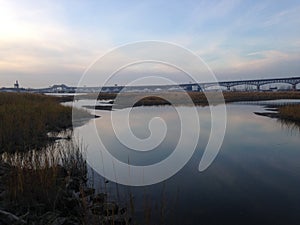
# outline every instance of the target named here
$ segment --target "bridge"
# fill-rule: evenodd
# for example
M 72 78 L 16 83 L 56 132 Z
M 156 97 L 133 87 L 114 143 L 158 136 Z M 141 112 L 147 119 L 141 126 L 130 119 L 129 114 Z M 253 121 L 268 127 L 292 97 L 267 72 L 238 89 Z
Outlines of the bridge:
M 274 83 L 278 84 L 282 83 L 283 84 L 288 84 L 292 85 L 292 89 L 295 90 L 296 90 L 296 85 L 300 83 L 300 77 L 291 77 L 289 78 L 282 78 L 262 79 L 246 80 L 230 81 L 226 81 L 209 83 L 205 83 L 199 84 L 202 89 L 204 89 L 213 86 L 222 86 L 227 88 L 228 91 L 229 89 L 230 91 L 231 87 L 242 85 L 251 85 L 255 86 L 257 90 L 260 90 L 260 87 L 263 85 L 270 84 L 274 84 Z
M 19 86 L 15 86 L 14 88 L 1 88 L 0 92 L 27 92 L 50 93 L 76 93 L 74 92 L 89 93 L 93 92 L 96 93 L 102 92 L 113 93 L 117 93 L 121 91 L 128 92 L 150 92 L 173 91 L 204 91 L 213 86 L 219 87 L 223 87 L 230 91 L 232 87 L 243 85 L 249 85 L 254 86 L 257 91 L 261 90 L 261 86 L 268 84 L 287 84 L 291 85 L 291 90 L 297 90 L 297 86 L 300 82 L 300 77 L 287 77 L 283 78 L 258 79 L 246 80 L 224 81 L 216 82 L 190 83 L 186 84 L 172 85 L 155 85 L 133 86 L 120 86 L 116 85 L 112 86 L 94 87 L 70 87 L 63 84 L 59 85 L 54 85 L 50 87 L 46 88 L 34 89 L 29 89 L 19 88 Z
M 182 90 L 189 91 L 203 91 L 210 87 L 214 86 L 219 87 L 225 87 L 229 92 L 232 87 L 243 85 L 251 85 L 255 87 L 259 91 L 262 85 L 271 84 L 287 84 L 291 85 L 293 91 L 297 89 L 296 85 L 300 83 L 300 77 L 290 77 L 288 78 L 282 78 L 260 79 L 247 80 L 225 81 L 216 82 L 198 83 L 194 83 L 174 85 L 160 85 L 138 86 L 106 86 L 101 89 L 101 92 L 110 92 L 117 93 L 121 91 L 133 92 L 136 91 L 178 91 Z

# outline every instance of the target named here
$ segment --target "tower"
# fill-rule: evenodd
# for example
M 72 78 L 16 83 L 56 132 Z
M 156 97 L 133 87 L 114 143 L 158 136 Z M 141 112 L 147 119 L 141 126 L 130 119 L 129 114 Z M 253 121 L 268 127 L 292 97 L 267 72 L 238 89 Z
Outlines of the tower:
M 19 89 L 19 84 L 17 79 L 14 85 L 14 88 L 17 89 Z

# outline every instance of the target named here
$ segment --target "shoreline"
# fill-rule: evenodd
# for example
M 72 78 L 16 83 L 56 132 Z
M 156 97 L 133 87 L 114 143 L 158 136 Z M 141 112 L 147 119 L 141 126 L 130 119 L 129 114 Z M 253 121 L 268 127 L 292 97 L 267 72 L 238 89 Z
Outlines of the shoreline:
M 132 102 L 134 102 L 134 106 L 145 106 L 166 105 L 170 105 L 171 103 L 175 105 L 182 105 L 186 104 L 186 99 L 188 98 L 196 105 L 205 105 L 209 104 L 208 103 L 207 97 L 212 104 L 219 104 L 220 102 L 231 103 L 229 102 L 252 101 L 274 100 L 285 99 L 300 99 L 300 91 L 292 91 L 270 92 L 257 92 L 253 91 L 253 92 L 191 92 L 157 92 L 139 93 L 135 92 L 129 93 L 109 93 L 89 94 L 82 96 L 74 96 L 76 100 L 92 99 L 103 100 L 109 100 L 114 101 L 114 104 L 121 107 L 132 106 Z M 65 100 L 70 100 L 69 97 Z M 65 99 L 60 99 L 63 101 Z
M 15 224 L 72 224 L 76 225 L 83 224 L 104 224 L 109 223 L 130 224 L 130 217 L 126 209 L 117 203 L 110 201 L 107 197 L 109 193 L 103 192 L 96 193 L 96 189 L 89 185 L 88 178 L 87 164 L 84 152 L 84 147 L 68 136 L 64 137 L 51 136 L 47 134 L 67 131 L 72 123 L 72 108 L 61 105 L 57 98 L 34 94 L 21 94 L 9 93 L 0 95 L 0 113 L 2 121 L 6 120 L 6 126 L 15 130 L 2 129 L 1 135 L 5 135 L 13 140 L 14 136 L 28 132 L 35 131 L 38 138 L 42 135 L 43 139 L 37 139 L 38 142 L 32 142 L 36 139 L 34 135 L 26 136 L 22 140 L 26 146 L 32 143 L 31 148 L 19 146 L 18 150 L 10 143 L 11 139 L 2 139 L 7 147 L 1 146 L 0 153 L 0 224 L 6 225 Z M 78 113 L 81 120 L 76 122 L 84 123 L 91 119 L 100 117 L 79 109 Z M 65 140 L 65 142 L 55 143 L 57 139 Z M 20 126 L 13 126 L 17 121 Z M 40 127 L 45 129 L 38 129 Z
M 174 92 L 170 92 L 166 93 L 121 93 L 120 97 L 116 94 L 100 93 L 98 96 L 98 100 L 111 100 L 112 106 L 100 105 L 86 105 L 85 108 L 100 110 L 107 110 L 120 109 L 130 107 L 149 106 L 179 105 L 187 105 L 183 97 L 186 93 Z M 245 102 L 267 101 L 271 100 L 300 99 L 300 91 L 287 91 L 283 92 L 223 92 L 224 99 L 223 103 Z M 279 106 L 275 105 L 270 107 L 272 112 L 253 112 L 257 115 L 280 119 L 292 122 L 299 123 L 300 121 L 300 102 L 298 107 L 293 105 Z M 197 106 L 205 106 L 209 105 L 204 93 L 200 92 L 188 92 L 189 95 L 193 102 Z M 214 101 L 210 102 L 215 105 L 222 103 L 222 101 L 220 93 L 208 92 L 207 95 Z M 94 96 L 92 95 L 84 97 L 90 98 Z M 132 106 L 131 102 L 135 102 Z M 274 113 L 275 110 L 279 113 Z M 172 100 L 172 104 L 169 100 Z
M 254 112 L 256 115 L 263 116 L 280 120 L 284 122 L 294 123 L 295 125 L 300 126 L 300 103 L 298 104 L 296 104 L 281 106 L 272 105 L 274 106 L 268 106 L 267 112 Z

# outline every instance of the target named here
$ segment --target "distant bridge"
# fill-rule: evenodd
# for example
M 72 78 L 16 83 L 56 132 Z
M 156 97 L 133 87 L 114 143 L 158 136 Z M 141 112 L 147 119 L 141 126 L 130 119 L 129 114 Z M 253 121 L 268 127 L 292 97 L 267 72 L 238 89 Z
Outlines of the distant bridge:
M 201 91 L 205 90 L 210 87 L 215 86 L 228 88 L 226 89 L 230 91 L 232 87 L 243 85 L 250 85 L 255 86 L 257 90 L 260 90 L 262 85 L 271 84 L 288 84 L 292 85 L 292 90 L 296 90 L 296 85 L 300 83 L 300 77 L 291 77 L 289 78 L 282 78 L 260 79 L 246 80 L 226 81 L 216 82 L 198 83 L 194 83 L 174 85 L 166 85 L 132 86 L 107 86 L 102 88 L 100 92 L 111 92 L 130 91 L 163 91 L 161 90 L 168 91 L 184 90 L 189 91 Z
M 262 79 L 247 80 L 231 81 L 225 81 L 219 82 L 205 83 L 199 84 L 202 89 L 204 89 L 213 86 L 221 86 L 226 87 L 229 91 L 231 87 L 232 87 L 240 85 L 251 85 L 255 86 L 257 90 L 260 90 L 260 87 L 263 85 L 277 83 L 289 84 L 292 85 L 292 89 L 295 90 L 296 90 L 296 85 L 300 83 L 300 77 L 291 77 L 289 78 L 282 78 Z
M 119 86 L 119 85 L 99 87 L 70 87 L 63 84 L 59 85 L 54 85 L 50 87 L 46 88 L 38 89 L 26 89 L 17 87 L 13 88 L 4 88 L 0 89 L 0 91 L 11 92 L 27 92 L 50 93 L 73 93 L 78 92 L 87 93 L 96 92 L 94 93 L 104 92 L 113 93 L 117 93 L 121 91 L 128 92 L 149 92 L 172 91 L 203 91 L 209 88 L 214 86 L 219 87 L 224 87 L 228 90 L 236 86 L 245 85 L 249 85 L 254 86 L 256 90 L 261 90 L 261 85 L 272 84 L 287 84 L 291 85 L 291 90 L 296 90 L 297 86 L 300 82 L 300 77 L 291 77 L 287 78 L 279 78 L 261 79 L 243 80 L 227 81 L 213 82 L 193 83 L 173 85 L 155 85 L 133 86 Z

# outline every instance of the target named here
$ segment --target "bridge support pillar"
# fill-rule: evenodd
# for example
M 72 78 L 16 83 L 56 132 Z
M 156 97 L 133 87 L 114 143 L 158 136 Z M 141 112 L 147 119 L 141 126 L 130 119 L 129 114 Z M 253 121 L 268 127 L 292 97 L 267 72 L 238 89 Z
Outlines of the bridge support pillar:
M 296 88 L 296 84 L 293 84 L 292 86 L 292 90 L 294 90 L 295 92 Z
M 230 86 L 227 86 L 227 90 L 230 91 L 231 90 Z
M 257 85 L 257 91 L 260 91 L 260 85 Z

